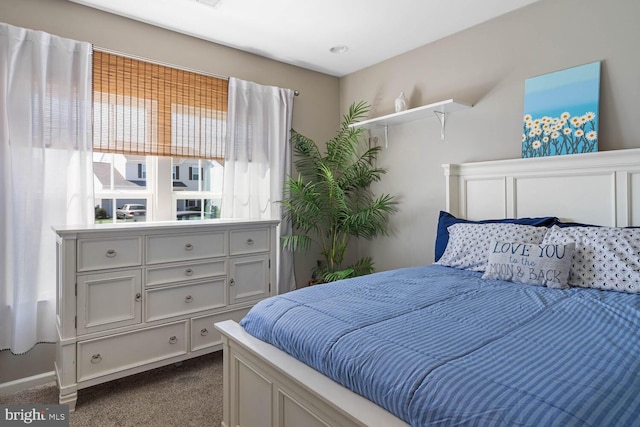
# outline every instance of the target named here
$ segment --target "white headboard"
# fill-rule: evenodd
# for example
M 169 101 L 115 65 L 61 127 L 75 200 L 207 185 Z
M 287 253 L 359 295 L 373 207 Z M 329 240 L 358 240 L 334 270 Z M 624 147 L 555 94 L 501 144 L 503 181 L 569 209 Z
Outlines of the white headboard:
M 610 226 L 640 226 L 640 148 L 529 159 L 518 159 L 443 165 L 446 181 L 447 211 L 459 217 L 470 219 L 506 218 L 540 216 L 556 216 L 563 220 Z

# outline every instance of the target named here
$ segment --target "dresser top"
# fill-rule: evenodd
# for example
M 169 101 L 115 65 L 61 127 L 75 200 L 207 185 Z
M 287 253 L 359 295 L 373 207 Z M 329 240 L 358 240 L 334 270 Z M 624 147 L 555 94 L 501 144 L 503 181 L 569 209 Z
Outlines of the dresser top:
M 230 218 L 226 219 L 212 219 L 200 220 L 139 222 L 108 224 L 73 225 L 59 226 L 54 226 L 53 229 L 56 233 L 62 236 L 69 234 L 82 233 L 103 233 L 108 234 L 112 233 L 141 232 L 174 232 L 178 231 L 191 232 L 196 232 L 203 229 L 216 228 L 245 227 L 266 226 L 270 226 L 279 224 L 280 220 L 250 219 L 241 219 Z

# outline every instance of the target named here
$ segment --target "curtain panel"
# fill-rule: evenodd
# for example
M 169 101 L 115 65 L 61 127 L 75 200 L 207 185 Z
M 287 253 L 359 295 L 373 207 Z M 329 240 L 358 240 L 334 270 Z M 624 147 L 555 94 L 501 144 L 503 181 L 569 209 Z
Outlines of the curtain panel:
M 278 219 L 282 222 L 278 226 L 277 292 L 282 293 L 295 289 L 293 254 L 290 250 L 283 250 L 280 244 L 280 235 L 291 233 L 291 222 L 282 217 L 282 210 L 279 201 L 283 199 L 284 182 L 291 173 L 291 156 L 290 131 L 292 123 L 293 101 L 294 94 L 293 90 L 269 86 L 265 86 L 231 77 L 229 83 L 227 119 L 227 138 L 225 150 L 223 193 L 221 208 L 221 218 L 241 218 Z
M 9 349 L 16 354 L 24 353 L 40 342 L 56 342 L 56 240 L 52 227 L 69 224 L 85 225 L 93 222 L 91 114 L 91 45 L 35 31 L 0 23 L 0 143 L 2 171 L 0 175 L 0 240 L 2 247 L 0 261 L 0 349 Z

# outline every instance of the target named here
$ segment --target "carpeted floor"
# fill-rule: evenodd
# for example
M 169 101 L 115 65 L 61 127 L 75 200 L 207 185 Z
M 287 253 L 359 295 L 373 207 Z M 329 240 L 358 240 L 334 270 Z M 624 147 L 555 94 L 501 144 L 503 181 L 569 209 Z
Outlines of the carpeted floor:
M 198 427 L 212 426 L 219 427 L 222 421 L 222 352 L 218 352 L 182 362 L 179 366 L 171 365 L 84 389 L 79 390 L 76 411 L 70 414 L 70 427 L 78 427 L 134 426 L 171 427 L 193 426 Z M 36 404 L 50 404 L 58 402 L 58 391 L 55 382 L 11 395 L 0 397 L 0 403 L 5 404 L 31 403 Z

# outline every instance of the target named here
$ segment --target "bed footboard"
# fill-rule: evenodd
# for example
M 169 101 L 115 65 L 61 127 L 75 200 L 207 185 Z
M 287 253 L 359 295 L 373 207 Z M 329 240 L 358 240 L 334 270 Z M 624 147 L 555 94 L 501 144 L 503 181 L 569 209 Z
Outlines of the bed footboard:
M 222 336 L 224 360 L 224 376 L 223 427 L 269 427 L 315 427 L 380 426 L 391 427 L 408 425 L 384 409 L 349 390 L 276 348 L 249 335 L 236 323 L 231 320 L 215 324 Z

